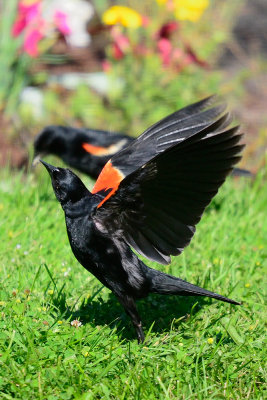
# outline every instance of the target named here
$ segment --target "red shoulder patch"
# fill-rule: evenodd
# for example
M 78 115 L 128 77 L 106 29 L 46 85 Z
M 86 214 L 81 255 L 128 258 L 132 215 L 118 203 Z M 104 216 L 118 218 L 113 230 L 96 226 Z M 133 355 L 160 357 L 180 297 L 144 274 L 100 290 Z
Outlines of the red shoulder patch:
M 82 146 L 85 151 L 89 153 L 97 156 L 108 155 L 109 153 L 109 148 L 108 148 L 97 146 L 92 145 L 88 143 L 82 143 Z
M 113 155 L 120 150 L 126 145 L 127 141 L 127 139 L 122 139 L 106 147 L 96 146 L 92 145 L 89 143 L 82 143 L 82 146 L 85 151 L 96 156 L 111 156 Z
M 108 161 L 101 172 L 92 190 L 92 193 L 95 194 L 101 191 L 108 191 L 106 190 L 112 189 L 111 190 L 103 200 L 99 203 L 97 208 L 101 207 L 103 203 L 115 193 L 119 186 L 120 182 L 124 179 L 124 175 L 123 174 L 120 170 L 113 166 L 111 161 Z

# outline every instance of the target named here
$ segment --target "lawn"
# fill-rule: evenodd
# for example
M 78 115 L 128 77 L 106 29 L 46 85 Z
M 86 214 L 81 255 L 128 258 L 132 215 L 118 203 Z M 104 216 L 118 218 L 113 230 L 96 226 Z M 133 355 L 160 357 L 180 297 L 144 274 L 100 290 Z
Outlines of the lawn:
M 189 247 L 167 267 L 146 263 L 209 289 L 243 302 L 242 306 L 234 306 L 205 298 L 152 296 L 138 303 L 145 329 L 146 339 L 145 345 L 138 345 L 130 321 L 112 294 L 78 264 L 69 247 L 63 213 L 53 194 L 48 174 L 38 165 L 36 175 L 25 176 L 5 171 L 0 172 L 0 257 L 0 311 L 2 317 L 0 323 L 0 398 L 5 399 L 80 399 L 84 400 L 97 399 L 264 399 L 264 393 L 264 294 L 264 262 L 266 267 L 267 236 L 266 213 L 267 195 L 263 170 L 255 180 L 229 178 L 206 212 Z M 83 323 L 78 328 L 70 324 L 74 319 Z M 89 187 L 93 183 L 85 179 Z

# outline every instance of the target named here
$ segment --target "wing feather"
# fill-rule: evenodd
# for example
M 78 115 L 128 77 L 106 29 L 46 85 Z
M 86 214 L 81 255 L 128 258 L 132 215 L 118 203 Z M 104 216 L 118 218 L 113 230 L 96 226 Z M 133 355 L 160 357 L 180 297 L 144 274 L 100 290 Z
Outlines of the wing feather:
M 173 146 L 184 141 L 191 136 L 193 136 L 209 126 L 213 127 L 213 135 L 217 127 L 212 125 L 215 123 L 222 129 L 225 124 L 229 125 L 229 115 L 222 116 L 223 122 L 219 117 L 225 109 L 225 105 L 221 104 L 208 109 L 216 100 L 216 96 L 211 96 L 207 98 L 173 113 L 155 124 L 149 128 L 135 140 L 126 147 L 114 155 L 104 167 L 96 182 L 92 192 L 97 193 L 111 189 L 113 194 L 117 188 L 122 179 L 136 170 L 160 153 Z M 111 196 L 109 191 L 107 197 Z
M 170 255 L 179 255 L 190 242 L 195 232 L 195 226 L 200 220 L 204 210 L 216 193 L 235 164 L 240 160 L 240 156 L 243 146 L 239 144 L 241 137 L 238 127 L 228 128 L 231 121 L 227 113 L 221 117 L 219 108 L 213 109 L 212 115 L 216 117 L 207 123 L 201 123 L 201 115 L 206 120 L 210 114 L 200 110 L 206 107 L 204 100 L 199 106 L 195 105 L 191 109 L 199 111 L 194 120 L 199 122 L 198 127 L 202 126 L 201 130 L 195 129 L 196 124 L 189 121 L 190 112 L 176 113 L 176 118 L 183 116 L 184 120 L 190 122 L 191 129 L 187 129 L 188 135 L 170 147 L 161 152 L 154 153 L 153 159 L 145 160 L 141 166 L 125 176 L 118 184 L 116 189 L 109 198 L 103 200 L 93 216 L 95 221 L 101 221 L 101 226 L 105 226 L 106 231 L 112 234 L 122 233 L 124 238 L 136 251 L 152 260 L 165 264 L 170 262 Z M 171 115 L 162 123 L 155 124 L 154 128 L 150 128 L 142 135 L 148 143 L 156 138 L 160 140 L 161 136 L 160 126 L 165 131 L 170 128 L 176 130 L 173 120 Z M 116 160 L 112 159 L 112 164 L 116 165 Z M 176 123 L 181 126 L 180 118 Z M 155 137 L 153 135 L 156 126 Z

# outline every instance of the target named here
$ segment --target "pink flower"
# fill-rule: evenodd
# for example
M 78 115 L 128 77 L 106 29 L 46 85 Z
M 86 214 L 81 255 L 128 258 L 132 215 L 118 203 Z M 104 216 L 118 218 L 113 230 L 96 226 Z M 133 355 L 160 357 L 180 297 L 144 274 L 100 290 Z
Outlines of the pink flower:
M 23 46 L 23 50 L 27 53 L 32 57 L 37 57 L 39 54 L 38 45 L 39 41 L 43 38 L 43 35 L 39 29 L 35 28 L 30 30 L 29 30 L 26 32 L 24 41 Z
M 17 37 L 34 19 L 39 17 L 40 15 L 41 4 L 41 0 L 37 0 L 31 4 L 24 3 L 24 1 L 19 2 L 18 7 L 18 15 L 16 20 L 12 28 L 12 33 L 14 37 Z
M 111 35 L 113 39 L 112 47 L 112 51 L 113 57 L 117 60 L 119 60 L 123 58 L 125 54 L 130 48 L 130 42 L 127 36 L 123 35 L 120 30 L 121 29 L 117 29 L 117 27 L 113 27 L 111 31 Z
M 156 33 L 157 47 L 162 63 L 162 65 L 166 67 L 172 65 L 178 72 L 184 68 L 188 65 L 194 63 L 204 68 L 208 68 L 208 63 L 205 61 L 199 58 L 191 46 L 187 43 L 183 43 L 183 48 L 173 47 L 173 46 L 170 40 L 173 33 L 179 29 L 179 24 L 175 21 L 171 21 L 161 26 L 158 32 Z
M 15 38 L 22 33 L 25 29 L 25 33 L 23 45 L 23 50 L 27 53 L 32 57 L 36 57 L 39 53 L 38 48 L 38 43 L 44 36 L 42 32 L 42 28 L 44 27 L 44 21 L 41 15 L 41 0 L 34 1 L 30 4 L 22 0 L 18 5 L 18 15 L 16 20 L 12 28 L 12 33 Z
M 23 50 L 32 57 L 35 57 L 39 55 L 38 44 L 40 40 L 47 36 L 56 29 L 64 35 L 68 35 L 72 33 L 69 25 L 67 22 L 67 14 L 57 9 L 53 10 L 50 17 L 48 19 L 43 9 L 43 5 L 42 0 L 20 0 L 18 4 L 18 13 L 17 18 L 12 28 L 12 33 L 15 37 L 19 35 L 24 31 L 24 35 Z
M 174 51 L 173 46 L 170 40 L 173 33 L 178 30 L 179 26 L 179 24 L 175 21 L 170 21 L 169 23 L 163 24 L 156 34 L 157 43 L 157 47 L 159 52 L 160 57 L 162 61 L 163 66 L 168 66 L 172 63 L 173 59 L 173 55 Z
M 160 38 L 162 39 L 158 40 L 157 45 L 160 57 L 164 66 L 168 66 L 171 62 L 172 56 L 172 46 L 171 42 L 167 39 L 165 38 Z
M 55 25 L 60 32 L 64 35 L 67 35 L 71 33 L 71 29 L 68 24 L 67 21 L 67 16 L 65 13 L 58 10 L 57 10 L 54 15 L 54 21 Z

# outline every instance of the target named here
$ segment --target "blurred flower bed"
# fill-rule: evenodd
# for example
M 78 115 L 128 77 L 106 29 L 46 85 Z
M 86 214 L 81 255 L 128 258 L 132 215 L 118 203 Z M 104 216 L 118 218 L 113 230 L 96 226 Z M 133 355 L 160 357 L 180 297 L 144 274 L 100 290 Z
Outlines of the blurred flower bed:
M 121 131 L 134 135 L 141 133 L 147 126 L 184 105 L 213 93 L 229 95 L 233 89 L 239 98 L 244 94 L 242 74 L 226 80 L 217 65 L 217 61 L 222 52 L 223 46 L 229 39 L 234 18 L 243 1 L 229 2 L 202 0 L 148 0 L 142 3 L 136 0 L 118 3 L 105 0 L 92 1 L 80 0 L 11 0 L 1 2 L 0 41 L 0 98 L 2 129 L 14 144 L 10 152 L 29 148 L 33 137 L 44 125 L 57 124 Z M 2 136 L 0 143 L 2 149 L 4 144 Z

